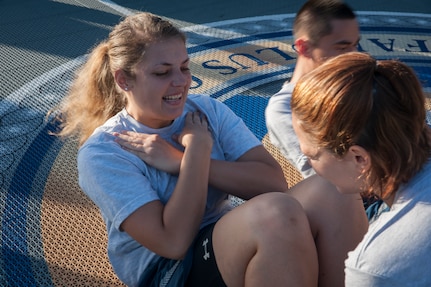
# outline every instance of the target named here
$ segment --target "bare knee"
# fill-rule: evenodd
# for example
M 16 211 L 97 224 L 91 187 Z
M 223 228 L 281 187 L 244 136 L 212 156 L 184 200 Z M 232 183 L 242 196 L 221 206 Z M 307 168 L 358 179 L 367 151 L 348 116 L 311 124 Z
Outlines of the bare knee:
M 308 229 L 309 227 L 308 221 L 304 210 L 299 202 L 292 197 L 283 193 L 267 193 L 254 198 L 248 202 L 249 206 L 248 215 L 249 220 L 252 227 L 258 230 L 263 229 L 266 235 L 267 235 L 273 232 L 278 234 L 286 232 L 291 233 L 291 228 L 294 227 L 302 229 L 304 227 Z
M 292 197 L 284 193 L 266 193 L 253 198 L 224 216 L 216 225 L 213 235 L 216 260 L 224 280 L 230 286 L 261 286 L 269 283 L 271 287 L 284 285 L 288 282 L 294 286 L 311 286 L 317 281 L 317 256 L 313 239 L 306 215 L 300 203 Z M 271 272 L 267 272 L 270 265 Z M 228 236 L 235 233 L 235 236 Z

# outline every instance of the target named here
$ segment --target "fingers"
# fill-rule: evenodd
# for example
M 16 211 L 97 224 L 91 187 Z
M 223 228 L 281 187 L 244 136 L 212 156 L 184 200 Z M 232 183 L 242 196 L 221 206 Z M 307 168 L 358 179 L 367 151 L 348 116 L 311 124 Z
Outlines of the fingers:
M 122 149 L 126 150 L 135 154 L 142 158 L 146 153 L 145 151 L 145 147 L 141 144 L 132 143 L 125 141 L 117 139 L 114 141 L 120 145 Z
M 188 122 L 194 124 L 200 124 L 207 127 L 208 125 L 208 123 L 206 115 L 199 111 L 194 111 L 196 112 L 189 112 L 186 117 L 186 122 Z
M 123 131 L 119 132 L 115 132 L 111 133 L 115 136 L 115 142 L 119 144 L 122 148 L 127 150 L 130 151 L 134 151 L 142 153 L 144 152 L 144 144 L 145 134 L 139 134 L 135 132 Z
M 133 143 L 137 145 L 142 145 L 149 135 L 143 133 L 139 133 L 131 131 L 122 131 L 120 133 L 118 132 L 111 133 L 116 137 L 116 141 L 121 144 L 126 143 Z

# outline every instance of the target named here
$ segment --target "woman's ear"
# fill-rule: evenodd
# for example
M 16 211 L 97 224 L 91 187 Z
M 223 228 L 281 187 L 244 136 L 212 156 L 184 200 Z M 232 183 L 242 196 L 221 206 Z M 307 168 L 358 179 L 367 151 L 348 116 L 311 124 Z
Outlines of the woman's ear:
M 116 82 L 119 87 L 124 90 L 127 91 L 131 88 L 128 83 L 128 79 L 123 70 L 117 70 L 116 72 L 115 70 L 114 77 Z
M 358 170 L 362 171 L 369 170 L 371 167 L 371 160 L 369 152 L 362 147 L 357 145 L 352 145 L 349 149 L 352 155 Z

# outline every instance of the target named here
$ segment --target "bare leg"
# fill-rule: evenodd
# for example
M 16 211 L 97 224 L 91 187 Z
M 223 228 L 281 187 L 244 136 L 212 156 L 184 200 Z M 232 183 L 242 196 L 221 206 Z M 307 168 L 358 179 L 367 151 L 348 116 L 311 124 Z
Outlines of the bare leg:
M 344 286 L 344 262 L 347 257 L 347 253 L 355 248 L 362 239 L 368 228 L 368 222 L 363 205 L 362 200 L 359 194 L 342 194 L 331 184 L 319 176 L 315 175 L 301 182 L 290 189 L 288 193 L 295 197 L 301 203 L 307 214 L 315 241 L 318 252 L 319 264 L 319 287 L 331 287 Z
M 315 245 L 307 218 L 301 205 L 291 197 L 283 193 L 267 193 L 254 198 L 237 207 L 222 218 L 215 226 L 213 234 L 213 245 L 217 263 L 224 280 L 229 287 L 256 286 L 260 287 L 265 286 L 317 286 L 318 265 Z

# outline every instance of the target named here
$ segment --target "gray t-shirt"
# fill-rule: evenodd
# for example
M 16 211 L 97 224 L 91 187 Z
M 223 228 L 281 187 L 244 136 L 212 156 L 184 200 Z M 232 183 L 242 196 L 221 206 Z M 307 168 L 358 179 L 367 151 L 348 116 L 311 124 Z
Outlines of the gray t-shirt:
M 177 176 L 158 170 L 148 165 L 138 157 L 122 148 L 115 142 L 111 133 L 129 130 L 143 133 L 158 134 L 182 151 L 183 147 L 173 141 L 172 135 L 180 132 L 184 125 L 185 116 L 187 112 L 199 110 L 205 114 L 208 119 L 210 129 L 214 140 L 211 158 L 228 161 L 235 161 L 247 151 L 262 144 L 238 117 L 224 104 L 207 96 L 189 95 L 182 116 L 176 119 L 170 126 L 160 129 L 151 129 L 134 120 L 124 109 L 109 120 L 102 126 L 98 128 L 79 150 L 78 157 L 79 184 L 83 190 L 95 203 L 99 208 L 106 224 L 108 235 L 108 255 L 115 271 L 121 280 L 129 286 L 136 286 L 144 269 L 158 256 L 131 238 L 127 233 L 120 231 L 119 227 L 124 220 L 137 209 L 150 201 L 159 200 L 166 203 L 169 199 L 177 182 Z M 205 214 L 200 227 L 216 221 L 223 215 L 231 209 L 227 194 L 210 186 L 208 192 L 208 197 Z
M 407 184 L 399 189 L 393 204 L 389 211 L 383 212 L 375 221 L 370 224 L 369 229 L 361 242 L 354 251 L 349 252 L 345 265 L 345 287 L 398 287 L 419 286 L 427 287 L 431 286 L 431 159 L 422 170 Z

